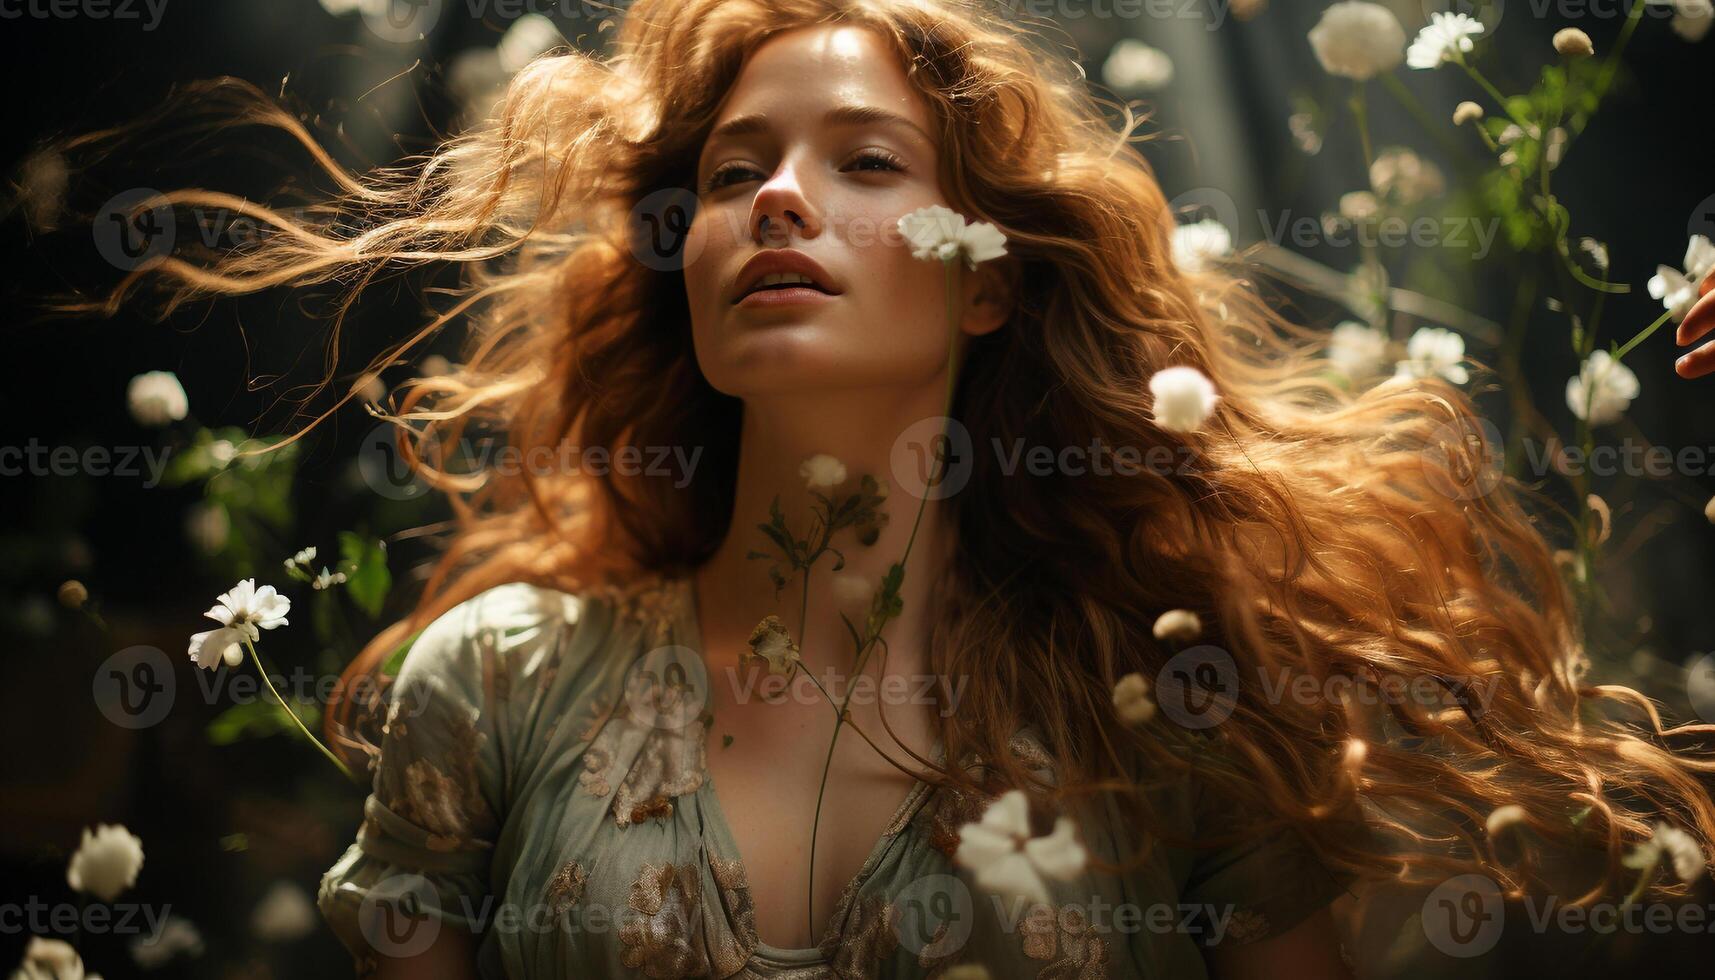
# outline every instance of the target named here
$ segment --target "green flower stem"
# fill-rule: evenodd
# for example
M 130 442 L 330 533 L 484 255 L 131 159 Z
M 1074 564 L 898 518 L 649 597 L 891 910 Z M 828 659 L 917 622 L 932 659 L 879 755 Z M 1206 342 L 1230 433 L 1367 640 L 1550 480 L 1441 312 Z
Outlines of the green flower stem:
M 247 638 L 242 641 L 269 691 L 273 695 L 306 738 L 310 740 L 347 778 L 355 781 L 356 778 L 349 768 L 311 733 L 273 686 L 253 644 Z
M 1531 127 L 1529 123 L 1514 114 L 1508 101 L 1490 81 L 1474 66 L 1461 57 L 1456 61 L 1466 72 L 1489 96 L 1506 115 L 1528 133 Z
M 836 745 L 841 730 L 848 718 L 848 706 L 856 685 L 849 685 L 845 697 L 840 703 L 820 782 L 811 838 L 807 892 L 807 916 L 813 940 L 815 938 L 814 897 L 816 842 L 819 820 Z M 957 310 L 955 300 L 959 255 L 943 260 L 947 298 L 948 344 L 947 386 L 944 398 L 943 418 L 947 417 L 952 409 L 957 369 Z M 876 644 L 890 617 L 889 606 L 885 604 L 857 654 L 854 674 L 859 677 L 863 673 L 869 652 Z M 929 497 L 927 485 L 919 505 L 905 549 L 898 563 L 901 570 L 901 581 L 916 540 Z M 938 468 L 932 474 L 932 487 L 943 475 Z
M 1655 873 L 1661 861 L 1661 855 L 1658 851 L 1647 866 L 1640 870 L 1638 881 L 1621 902 L 1621 910 L 1625 909 L 1641 899 L 1649 884 L 1655 878 Z
M 1673 312 L 1670 310 L 1665 312 L 1649 326 L 1645 328 L 1612 354 L 1614 361 L 1620 361 L 1638 345 L 1658 330 L 1672 318 Z

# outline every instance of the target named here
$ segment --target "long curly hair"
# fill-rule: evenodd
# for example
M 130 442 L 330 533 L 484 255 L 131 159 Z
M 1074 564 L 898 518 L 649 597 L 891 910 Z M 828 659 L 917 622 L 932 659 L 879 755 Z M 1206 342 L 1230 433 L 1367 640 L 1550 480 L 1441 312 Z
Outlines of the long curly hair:
M 1017 303 L 1006 327 L 971 342 L 952 410 L 977 445 L 1116 446 L 1179 464 L 1126 473 L 1020 477 L 978 452 L 966 489 L 944 501 L 959 543 L 935 584 L 931 661 L 940 677 L 970 679 L 941 733 L 947 759 L 981 755 L 998 783 L 1026 788 L 1040 811 L 1111 793 L 1158 839 L 1200 846 L 1293 827 L 1333 871 L 1423 884 L 1476 869 L 1514 896 L 1546 881 L 1547 863 L 1504 852 L 1483 830 L 1490 812 L 1517 803 L 1539 849 L 1606 849 L 1606 870 L 1575 903 L 1598 900 L 1622 873 L 1621 857 L 1661 819 L 1685 828 L 1708 851 L 1715 834 L 1706 725 L 1666 728 L 1650 700 L 1630 688 L 1586 683 L 1582 631 L 1529 498 L 1512 485 L 1487 483 L 1485 431 L 1464 393 L 1436 379 L 1349 388 L 1330 382 L 1319 364 L 1322 335 L 1279 316 L 1245 278 L 1175 265 L 1172 208 L 1137 145 L 1132 107 L 1102 100 L 1032 24 L 976 0 L 636 0 L 620 22 L 612 56 L 552 53 L 517 73 L 486 121 L 401 164 L 360 174 L 340 168 L 293 115 L 262 98 L 233 97 L 244 121 L 291 132 L 338 183 L 339 191 L 309 210 L 287 211 L 195 188 L 164 195 L 166 204 L 226 206 L 274 232 L 209 261 L 174 256 L 129 277 L 94 307 L 110 311 L 145 286 L 163 291 L 164 304 L 330 282 L 357 289 L 381 274 L 429 262 L 463 267 L 457 301 L 366 369 L 339 402 L 451 322 L 466 326 L 465 356 L 452 374 L 412 381 L 390 413 L 413 469 L 451 500 L 456 520 L 414 611 L 363 648 L 342 680 L 371 679 L 406 638 L 452 606 L 498 584 L 523 580 L 569 591 L 690 571 L 714 553 L 733 509 L 740 404 L 710 386 L 694 359 L 681 267 L 637 259 L 633 214 L 662 189 L 693 187 L 699 150 L 748 55 L 775 34 L 811 24 L 862 24 L 886 40 L 939 124 L 941 185 L 951 208 L 1006 233 Z M 1171 678 L 1186 653 L 1152 631 L 1159 614 L 1194 610 L 1226 670 L 1228 718 L 1207 730 L 1178 726 L 1165 708 L 1141 726 L 1117 718 L 1112 691 L 1127 674 Z M 453 473 L 437 455 L 475 426 L 501 429 L 516 452 L 672 444 L 706 450 L 689 486 L 619 471 Z M 1224 835 L 1183 842 L 1164 827 L 1147 788 L 1190 774 L 1242 819 Z M 1198 368 L 1221 393 L 1212 419 L 1193 434 L 1156 425 L 1148 379 L 1174 364 Z M 1035 723 L 1055 757 L 1056 779 L 1043 784 L 1006 748 L 1022 724 Z M 363 758 L 352 700 L 328 715 L 328 739 Z M 974 778 L 953 766 L 930 777 L 959 786 Z M 1437 697 L 1385 697 L 1427 684 Z

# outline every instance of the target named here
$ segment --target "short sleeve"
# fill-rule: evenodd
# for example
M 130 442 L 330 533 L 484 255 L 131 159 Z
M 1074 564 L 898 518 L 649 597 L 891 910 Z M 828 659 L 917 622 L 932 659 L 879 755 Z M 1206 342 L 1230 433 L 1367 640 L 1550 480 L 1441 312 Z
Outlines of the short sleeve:
M 1355 880 L 1354 874 L 1332 870 L 1322 863 L 1299 831 L 1289 827 L 1217 848 L 1192 850 L 1190 873 L 1181 890 L 1182 902 L 1202 907 L 1214 927 L 1209 933 L 1209 945 L 1250 943 L 1285 932 L 1341 896 Z M 1214 800 L 1206 798 L 1200 781 L 1193 788 L 1198 834 L 1213 835 L 1232 825 L 1231 813 L 1223 813 Z
M 371 788 L 356 839 L 322 878 L 316 902 L 326 921 L 358 962 L 360 975 L 374 961 L 377 908 L 383 901 L 411 907 L 478 934 L 491 890 L 491 862 L 503 804 L 501 757 L 506 735 L 496 689 L 504 687 L 504 666 L 496 667 L 494 633 L 487 628 L 499 590 L 490 590 L 447 611 L 425 628 L 411 645 L 388 694 L 389 703 Z M 363 903 L 373 892 L 377 900 L 365 914 Z

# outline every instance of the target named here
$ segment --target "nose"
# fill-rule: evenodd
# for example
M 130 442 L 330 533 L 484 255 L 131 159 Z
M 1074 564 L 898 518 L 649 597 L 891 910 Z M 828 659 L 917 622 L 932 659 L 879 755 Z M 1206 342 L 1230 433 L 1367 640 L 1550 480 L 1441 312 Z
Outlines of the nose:
M 752 240 L 760 245 L 782 246 L 788 241 L 795 227 L 802 238 L 812 238 L 820 233 L 821 224 L 817 211 L 811 204 L 802 186 L 789 171 L 784 169 L 759 190 L 754 201 L 750 224 Z

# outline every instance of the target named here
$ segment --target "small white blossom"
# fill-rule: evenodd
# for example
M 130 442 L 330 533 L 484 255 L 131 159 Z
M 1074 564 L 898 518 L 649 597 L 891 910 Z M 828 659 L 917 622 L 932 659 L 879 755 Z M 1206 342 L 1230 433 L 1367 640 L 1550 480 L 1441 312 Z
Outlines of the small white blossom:
M 189 655 L 198 666 L 212 670 L 221 660 L 233 665 L 235 658 L 242 659 L 241 641 L 247 640 L 253 643 L 260 639 L 260 629 L 272 629 L 286 624 L 291 602 L 268 584 L 257 589 L 254 578 L 240 581 L 228 592 L 217 597 L 217 604 L 204 615 L 222 624 L 220 628 L 195 634 L 190 638 Z
M 1707 857 L 1695 838 L 1681 829 L 1662 821 L 1656 821 L 1650 839 L 1637 846 L 1622 862 L 1627 868 L 1642 869 L 1656 865 L 1662 858 L 1666 858 L 1676 876 L 1683 882 L 1692 882 L 1702 875 L 1707 867 Z
M 826 454 L 816 454 L 806 459 L 801 465 L 799 472 L 800 476 L 811 489 L 830 488 L 845 482 L 847 478 L 846 466 L 836 457 Z
M 532 12 L 517 18 L 506 31 L 496 47 L 500 68 L 509 74 L 516 73 L 541 54 L 567 43 L 551 19 L 543 14 Z
M 1005 254 L 1006 237 L 995 225 L 986 222 L 968 223 L 963 216 L 943 206 L 934 205 L 911 212 L 900 218 L 896 226 L 911 247 L 915 259 L 949 261 L 962 256 L 970 268 Z
M 1684 259 L 1685 268 L 1683 272 L 1664 265 L 1658 267 L 1657 274 L 1648 281 L 1647 288 L 1652 298 L 1661 300 L 1667 310 L 1671 311 L 1674 322 L 1682 322 L 1698 300 L 1699 283 L 1715 266 L 1715 245 L 1707 236 L 1697 235 L 1690 240 Z
M 230 534 L 230 518 L 224 506 L 213 502 L 204 502 L 192 506 L 187 512 L 185 520 L 185 535 L 200 552 L 210 555 L 219 553 L 227 544 Z
M 1178 432 L 1190 432 L 1199 428 L 1213 413 L 1219 398 L 1212 381 L 1199 370 L 1186 366 L 1175 366 L 1158 371 L 1150 378 L 1149 386 L 1153 399 L 1153 413 L 1156 424 L 1167 431 Z
M 1674 7 L 1675 15 L 1671 25 L 1674 32 L 1684 40 L 1695 43 L 1706 37 L 1715 21 L 1715 4 L 1708 0 L 1645 0 L 1652 5 Z
M 1174 64 L 1166 53 L 1139 40 L 1127 38 L 1119 41 L 1112 49 L 1102 68 L 1103 81 L 1110 87 L 1118 91 L 1155 91 L 1165 87 L 1173 80 Z
M 1183 609 L 1174 609 L 1161 614 L 1154 623 L 1152 630 L 1155 639 L 1163 641 L 1187 642 L 1198 637 L 1202 630 L 1201 618 L 1194 612 Z
M 1070 881 L 1086 866 L 1087 853 L 1075 837 L 1073 821 L 1063 815 L 1057 819 L 1053 831 L 1045 837 L 1032 837 L 1029 828 L 1027 799 L 1022 790 L 1014 789 L 1003 793 L 990 804 L 979 821 L 965 824 L 959 830 L 959 842 L 954 858 L 957 864 L 972 870 L 977 885 L 1003 897 L 1020 897 L 1044 904 L 1049 900 L 1044 877 Z
M 122 825 L 103 825 L 83 831 L 82 842 L 68 863 L 67 882 L 74 891 L 92 895 L 103 902 L 112 902 L 122 892 L 134 885 L 144 861 L 142 842 Z
M 1592 40 L 1586 32 L 1577 28 L 1568 27 L 1560 30 L 1554 35 L 1552 43 L 1557 53 L 1569 58 L 1589 57 L 1595 54 Z
M 308 935 L 317 929 L 317 910 L 303 888 L 289 881 L 281 880 L 274 884 L 254 908 L 251 918 L 251 930 L 253 935 L 265 942 L 288 942 Z
M 1350 380 L 1357 381 L 1380 373 L 1386 358 L 1388 338 L 1382 331 L 1355 321 L 1344 321 L 1335 327 L 1332 333 L 1328 350 L 1328 358 L 1333 368 Z
M 1453 117 L 1453 122 L 1457 127 L 1465 124 L 1482 120 L 1486 114 L 1482 106 L 1476 102 L 1468 101 L 1463 101 L 1456 106 Z
M 201 956 L 204 951 L 204 942 L 200 932 L 194 924 L 180 916 L 169 916 L 155 931 L 147 935 L 140 935 L 130 943 L 129 950 L 133 961 L 143 970 L 153 970 L 165 965 L 181 955 L 190 958 Z
M 1466 14 L 1436 13 L 1431 15 L 1431 22 L 1422 29 L 1407 51 L 1406 62 L 1412 69 L 1432 69 L 1448 61 L 1463 61 L 1463 54 L 1470 52 L 1474 46 L 1473 38 L 1482 35 L 1486 29 L 1481 22 Z
M 1640 390 L 1639 381 L 1634 372 L 1623 363 L 1613 360 L 1608 351 L 1598 350 L 1593 352 L 1581 368 L 1579 375 L 1569 379 L 1566 388 L 1567 405 L 1576 417 L 1587 420 L 1592 426 L 1612 423 L 1620 419 Z
M 1446 186 L 1445 178 L 1440 169 L 1410 149 L 1390 146 L 1379 153 L 1370 168 L 1370 179 L 1376 192 L 1401 205 L 1410 206 L 1443 193 Z
M 1610 252 L 1604 243 L 1589 237 L 1581 238 L 1579 244 L 1582 251 L 1589 255 L 1592 262 L 1601 273 L 1606 274 L 1610 268 Z
M 169 371 L 151 371 L 133 377 L 127 387 L 127 403 L 129 411 L 135 421 L 144 426 L 159 427 L 185 418 L 188 412 L 188 397 L 177 376 Z
M 343 571 L 330 573 L 327 567 L 323 566 L 320 571 L 311 581 L 312 588 L 317 591 L 323 591 L 334 585 L 343 584 L 347 581 L 347 576 Z
M 1232 253 L 1232 235 L 1225 225 L 1215 219 L 1206 219 L 1201 221 L 1179 225 L 1175 228 L 1172 239 L 1172 256 L 1175 263 L 1183 272 L 1190 273 L 1200 272 L 1210 267 L 1214 261 Z
M 1124 676 L 1115 685 L 1112 692 L 1112 702 L 1119 717 L 1124 724 L 1135 727 L 1148 723 L 1155 716 L 1156 706 L 1151 696 L 1148 682 L 1141 674 L 1133 672 Z
M 1442 328 L 1424 327 L 1417 330 L 1407 342 L 1407 358 L 1396 363 L 1395 378 L 1421 379 L 1439 376 L 1454 384 L 1465 384 L 1469 379 L 1468 371 L 1462 364 L 1465 352 L 1464 339 L 1459 333 Z
M 99 976 L 86 973 L 81 958 L 73 946 L 62 940 L 32 936 L 26 948 L 22 961 L 17 969 L 11 976 L 13 980 L 100 980 Z
M 1328 6 L 1317 24 L 1309 33 L 1309 40 L 1322 67 L 1331 74 L 1358 80 L 1366 80 L 1394 69 L 1401 63 L 1406 39 L 1404 29 L 1393 12 L 1377 3 L 1349 0 Z
M 1515 804 L 1508 804 L 1496 808 L 1488 817 L 1485 823 L 1486 831 L 1489 837 L 1496 838 L 1513 826 L 1522 825 L 1526 820 L 1527 812 L 1522 806 Z

